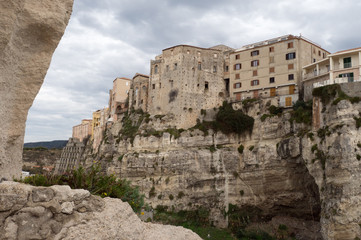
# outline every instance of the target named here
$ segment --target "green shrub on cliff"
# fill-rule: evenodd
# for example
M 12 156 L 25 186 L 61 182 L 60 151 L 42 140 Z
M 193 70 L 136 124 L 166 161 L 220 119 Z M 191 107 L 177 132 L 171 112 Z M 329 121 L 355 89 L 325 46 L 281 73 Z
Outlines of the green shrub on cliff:
M 36 175 L 27 177 L 23 180 L 19 181 L 36 186 L 68 185 L 73 189 L 87 189 L 91 194 L 98 195 L 102 197 L 106 197 L 119 198 L 123 201 L 128 202 L 135 212 L 139 212 L 144 204 L 144 196 L 140 194 L 138 187 L 132 187 L 129 181 L 122 179 L 118 179 L 113 175 L 107 175 L 101 172 L 99 165 L 94 165 L 87 171 L 81 167 L 75 170 L 69 172 L 63 175 Z

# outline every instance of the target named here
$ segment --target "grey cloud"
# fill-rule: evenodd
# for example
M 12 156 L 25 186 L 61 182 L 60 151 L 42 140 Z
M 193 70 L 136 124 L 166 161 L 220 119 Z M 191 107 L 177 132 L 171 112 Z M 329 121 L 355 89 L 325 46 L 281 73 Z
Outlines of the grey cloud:
M 75 1 L 73 14 L 65 35 L 54 55 L 51 66 L 45 80 L 44 87 L 40 92 L 29 113 L 25 141 L 65 139 L 71 136 L 71 127 L 79 123 L 84 118 L 91 118 L 92 112 L 107 105 L 108 99 L 108 91 L 112 86 L 112 81 L 119 76 L 131 77 L 137 72 L 149 74 L 149 60 L 161 53 L 162 49 L 179 44 L 187 44 L 206 47 L 222 44 L 235 48 L 251 43 L 286 34 L 301 34 L 318 43 L 331 52 L 360 46 L 361 33 L 359 29 L 361 25 L 361 19 L 357 17 L 361 7 L 361 3 L 356 0 L 341 1 L 333 0 L 322 0 L 318 1 L 270 0 L 245 1 L 233 0 L 218 1 L 212 0 L 107 0 L 102 1 L 82 0 Z

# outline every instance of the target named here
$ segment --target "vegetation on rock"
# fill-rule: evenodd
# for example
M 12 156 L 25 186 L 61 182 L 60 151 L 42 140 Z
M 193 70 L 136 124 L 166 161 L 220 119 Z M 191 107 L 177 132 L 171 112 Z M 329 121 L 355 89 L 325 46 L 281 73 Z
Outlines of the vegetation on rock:
M 129 181 L 122 179 L 118 179 L 113 175 L 107 175 L 101 172 L 99 164 L 94 164 L 87 172 L 84 168 L 80 167 L 63 175 L 36 175 L 27 177 L 23 180 L 19 180 L 17 181 L 37 186 L 67 185 L 68 185 L 73 189 L 86 189 L 92 194 L 104 197 L 120 198 L 123 202 L 128 202 L 135 212 L 139 212 L 144 204 L 144 196 L 140 194 L 138 187 L 132 187 Z

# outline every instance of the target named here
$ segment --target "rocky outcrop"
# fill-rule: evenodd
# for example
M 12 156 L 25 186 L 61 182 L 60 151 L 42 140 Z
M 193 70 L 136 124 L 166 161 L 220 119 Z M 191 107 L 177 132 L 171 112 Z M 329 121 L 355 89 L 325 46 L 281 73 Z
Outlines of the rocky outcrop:
M 318 187 L 322 204 L 321 218 L 322 234 L 324 239 L 352 240 L 361 238 L 361 190 L 360 186 L 361 180 L 361 131 L 360 126 L 361 120 L 360 116 L 361 108 L 361 103 L 352 103 L 346 100 L 342 100 L 337 104 L 328 104 L 324 109 L 318 108 L 319 113 L 315 114 L 320 117 L 317 122 L 320 124 L 320 128 L 313 131 L 311 136 L 302 138 L 302 155 L 309 172 L 313 176 Z M 313 101 L 320 102 L 318 98 Z
M 166 240 L 170 239 L 179 240 L 200 240 L 201 238 L 191 231 L 181 227 L 167 226 L 142 222 L 133 211 L 127 202 L 125 203 L 118 199 L 102 198 L 91 195 L 87 190 L 72 190 L 67 186 L 35 187 L 23 184 L 12 182 L 4 182 L 0 184 L 0 239 L 75 239 L 99 239 L 146 240 Z
M 51 60 L 52 55 L 60 40 L 66 27 L 72 11 L 73 0 L 44 0 L 38 1 L 24 0 L 0 1 L 0 101 L 2 104 L 0 106 L 0 130 L 1 134 L 0 139 L 0 178 L 12 179 L 13 177 L 17 177 L 21 174 L 22 160 L 22 148 L 24 139 L 25 123 L 28 111 L 33 101 L 41 86 Z
M 301 137 L 291 137 L 297 134 L 302 125 L 290 123 L 290 110 L 286 110 L 282 116 L 274 116 L 262 121 L 260 113 L 266 113 L 270 104 L 265 101 L 257 101 L 247 113 L 256 119 L 253 134 L 235 135 L 227 135 L 210 131 L 206 134 L 197 129 L 191 129 L 183 132 L 177 137 L 166 132 L 149 136 L 142 134 L 137 135 L 132 143 L 128 140 L 122 140 L 114 129 L 107 130 L 107 136 L 99 150 L 97 159 L 102 163 L 107 172 L 131 180 L 145 194 L 147 202 L 154 208 L 160 205 L 166 205 L 169 209 L 180 210 L 194 210 L 203 206 L 210 210 L 211 220 L 216 226 L 227 227 L 227 217 L 224 213 L 228 211 L 230 205 L 237 206 L 244 212 L 251 211 L 248 217 L 263 221 L 267 221 L 276 216 L 287 216 L 314 222 L 315 228 L 303 237 L 307 239 L 311 236 L 319 236 L 319 224 L 320 202 L 318 189 L 313 177 L 309 174 L 301 155 Z M 94 154 L 89 150 L 84 165 L 91 165 L 94 160 Z M 143 132 L 146 126 L 141 125 L 139 132 Z M 243 152 L 237 149 L 243 145 Z

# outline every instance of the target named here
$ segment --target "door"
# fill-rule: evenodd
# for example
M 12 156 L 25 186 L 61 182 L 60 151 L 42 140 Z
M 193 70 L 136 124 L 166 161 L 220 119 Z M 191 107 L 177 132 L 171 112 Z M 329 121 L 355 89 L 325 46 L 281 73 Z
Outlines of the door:
M 276 96 L 276 88 L 271 88 L 270 91 L 270 96 L 272 97 Z
M 289 94 L 294 94 L 295 90 L 295 85 L 291 85 L 290 87 L 289 85 Z
M 254 90 L 256 91 L 253 91 L 253 96 L 254 98 L 258 98 L 259 94 L 258 96 L 258 90 Z
M 241 93 L 236 93 L 236 100 L 239 101 L 241 100 Z
M 288 107 L 292 106 L 292 97 L 286 97 L 285 100 L 285 106 Z

